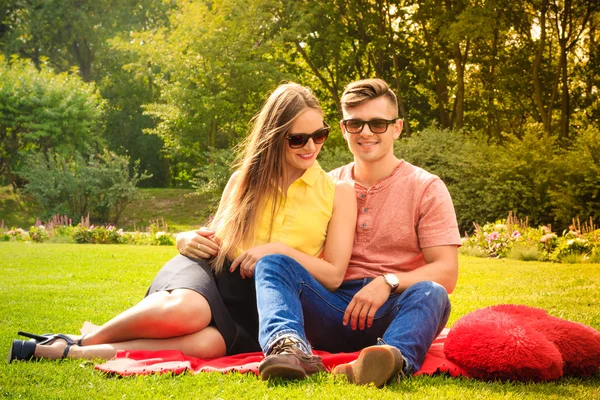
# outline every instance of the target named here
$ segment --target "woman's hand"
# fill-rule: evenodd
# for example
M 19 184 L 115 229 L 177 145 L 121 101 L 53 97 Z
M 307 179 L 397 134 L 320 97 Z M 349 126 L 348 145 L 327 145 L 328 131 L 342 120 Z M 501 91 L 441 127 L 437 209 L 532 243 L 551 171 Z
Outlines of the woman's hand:
M 246 251 L 237 257 L 236 258 L 231 265 L 230 272 L 233 272 L 239 265 L 240 269 L 240 274 L 242 278 L 249 278 L 253 277 L 257 261 L 264 256 L 271 254 L 278 254 L 282 253 L 284 245 L 281 243 L 274 242 L 254 247 Z
M 219 247 L 218 240 L 214 235 L 215 232 L 205 227 L 200 228 L 200 229 L 193 231 L 182 232 L 177 235 L 176 242 L 177 250 L 183 255 L 191 258 L 200 259 L 206 259 L 218 255 Z

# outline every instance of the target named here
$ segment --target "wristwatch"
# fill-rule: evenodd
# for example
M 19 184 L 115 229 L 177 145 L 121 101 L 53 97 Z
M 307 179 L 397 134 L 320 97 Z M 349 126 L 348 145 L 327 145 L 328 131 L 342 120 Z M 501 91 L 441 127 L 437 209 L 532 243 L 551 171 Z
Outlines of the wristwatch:
M 382 275 L 386 283 L 387 284 L 391 287 L 391 291 L 393 294 L 399 285 L 399 281 L 396 275 L 391 273 L 387 273 Z

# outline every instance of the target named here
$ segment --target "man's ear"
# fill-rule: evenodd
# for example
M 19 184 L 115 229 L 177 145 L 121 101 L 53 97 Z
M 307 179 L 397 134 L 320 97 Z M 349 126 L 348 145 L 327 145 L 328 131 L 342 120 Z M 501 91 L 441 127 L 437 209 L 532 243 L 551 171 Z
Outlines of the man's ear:
M 399 118 L 398 118 L 396 122 L 394 124 L 394 132 L 393 136 L 394 140 L 398 139 L 400 137 L 403 126 L 403 120 Z
M 344 125 L 342 121 L 340 121 L 340 128 L 342 133 L 345 140 L 349 140 L 347 138 L 347 133 L 344 127 Z

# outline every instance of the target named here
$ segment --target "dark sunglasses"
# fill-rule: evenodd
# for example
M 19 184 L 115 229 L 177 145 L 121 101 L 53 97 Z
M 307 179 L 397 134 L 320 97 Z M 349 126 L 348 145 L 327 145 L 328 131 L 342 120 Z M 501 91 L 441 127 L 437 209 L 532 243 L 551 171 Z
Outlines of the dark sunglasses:
M 370 131 L 375 134 L 385 133 L 388 129 L 388 125 L 393 124 L 397 121 L 397 118 L 391 120 L 381 119 L 374 119 L 369 121 L 365 121 L 357 119 L 347 119 L 341 121 L 343 124 L 347 132 L 351 134 L 356 134 L 361 133 L 366 123 L 369 127 Z
M 308 140 L 312 138 L 313 142 L 316 144 L 321 144 L 325 142 L 329 134 L 331 129 L 329 125 L 324 122 L 324 127 L 317 130 L 311 134 L 287 134 L 286 138 L 290 147 L 295 149 L 304 147 L 308 142 Z

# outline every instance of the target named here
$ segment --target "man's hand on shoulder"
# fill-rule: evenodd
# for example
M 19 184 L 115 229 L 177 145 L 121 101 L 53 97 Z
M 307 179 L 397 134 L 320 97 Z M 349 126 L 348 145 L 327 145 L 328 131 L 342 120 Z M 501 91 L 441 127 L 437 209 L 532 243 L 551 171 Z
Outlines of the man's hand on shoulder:
M 213 231 L 205 227 L 198 229 L 199 230 L 182 232 L 177 235 L 176 242 L 177 250 L 183 255 L 191 258 L 200 259 L 207 259 L 217 255 L 219 250 L 219 245 Z
M 346 325 L 350 324 L 353 330 L 359 329 L 364 331 L 365 327 L 371 328 L 375 314 L 380 307 L 387 301 L 391 293 L 391 287 L 385 281 L 382 275 L 373 280 L 354 295 L 345 312 L 343 319 L 343 324 Z

